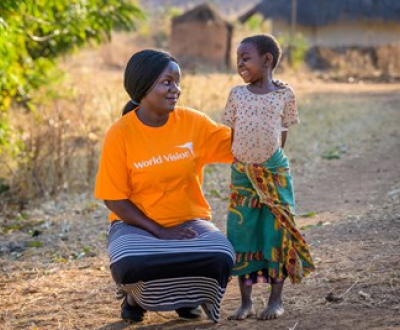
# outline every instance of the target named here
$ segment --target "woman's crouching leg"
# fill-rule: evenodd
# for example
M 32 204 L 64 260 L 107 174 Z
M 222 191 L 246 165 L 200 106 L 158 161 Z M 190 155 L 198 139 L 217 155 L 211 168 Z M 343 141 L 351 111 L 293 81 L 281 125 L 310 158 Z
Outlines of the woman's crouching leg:
M 188 308 L 194 308 L 201 305 L 209 318 L 215 321 L 219 319 L 221 300 L 225 292 L 234 262 L 233 248 L 224 236 L 218 231 L 207 232 L 199 234 L 195 239 L 180 241 L 157 240 L 147 235 L 142 235 L 135 232 L 118 236 L 109 241 L 110 266 L 112 275 L 116 283 L 122 287 L 124 291 L 132 296 L 140 307 L 147 310 L 159 311 L 176 310 L 183 307 Z

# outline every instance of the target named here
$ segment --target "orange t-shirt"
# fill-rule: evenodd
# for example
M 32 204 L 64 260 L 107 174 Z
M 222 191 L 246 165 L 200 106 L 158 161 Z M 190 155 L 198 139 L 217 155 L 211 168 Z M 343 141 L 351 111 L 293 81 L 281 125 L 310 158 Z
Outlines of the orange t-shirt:
M 137 118 L 136 111 L 132 111 L 119 119 L 108 131 L 105 139 L 96 180 L 95 197 L 104 200 L 116 200 L 129 199 L 149 218 L 166 227 L 177 225 L 187 220 L 198 218 L 211 219 L 211 209 L 202 192 L 201 187 L 203 176 L 203 168 L 205 164 L 217 162 L 231 162 L 233 157 L 231 151 L 231 130 L 226 126 L 218 124 L 213 121 L 204 114 L 195 110 L 177 107 L 170 115 L 166 124 L 160 127 L 150 127 L 145 125 Z M 119 218 L 112 211 L 109 216 L 110 222 Z

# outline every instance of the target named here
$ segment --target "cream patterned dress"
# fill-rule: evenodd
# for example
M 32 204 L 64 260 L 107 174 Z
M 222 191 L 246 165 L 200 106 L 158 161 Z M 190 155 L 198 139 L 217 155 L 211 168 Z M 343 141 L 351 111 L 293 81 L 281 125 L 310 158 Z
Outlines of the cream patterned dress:
M 236 86 L 231 90 L 224 113 L 221 120 L 228 126 L 234 129 L 234 135 L 232 147 L 232 151 L 237 160 L 246 163 L 262 163 L 268 160 L 276 151 L 280 147 L 282 131 L 286 130 L 291 126 L 299 123 L 299 118 L 293 89 L 288 85 L 280 81 L 275 80 L 274 83 L 282 89 L 264 94 L 255 94 L 249 91 L 247 85 Z

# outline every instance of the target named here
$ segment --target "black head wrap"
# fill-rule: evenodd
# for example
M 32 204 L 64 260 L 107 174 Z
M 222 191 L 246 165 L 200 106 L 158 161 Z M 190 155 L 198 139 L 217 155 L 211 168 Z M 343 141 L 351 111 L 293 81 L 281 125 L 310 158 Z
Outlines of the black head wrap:
M 153 50 L 142 50 L 142 51 L 135 53 L 128 62 L 125 70 L 124 81 L 124 86 L 131 99 L 126 105 L 121 114 L 124 115 L 135 108 L 135 105 L 139 105 L 141 101 L 151 89 L 156 81 L 167 66 L 171 61 L 178 62 L 171 55 L 165 52 Z

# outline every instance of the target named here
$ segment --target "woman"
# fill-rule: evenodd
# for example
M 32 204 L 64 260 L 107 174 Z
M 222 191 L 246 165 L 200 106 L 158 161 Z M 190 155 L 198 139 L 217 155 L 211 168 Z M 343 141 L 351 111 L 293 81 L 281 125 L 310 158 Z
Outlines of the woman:
M 133 55 L 127 64 L 124 80 L 125 88 L 131 99 L 126 105 L 122 116 L 107 132 L 101 156 L 95 191 L 96 198 L 103 199 L 110 211 L 109 220 L 108 247 L 112 277 L 124 294 L 120 317 L 129 321 L 142 321 L 146 311 L 162 311 L 175 310 L 181 318 L 194 319 L 200 317 L 200 305 L 209 318 L 216 322 L 220 316 L 220 305 L 234 261 L 233 248 L 219 230 L 210 222 L 211 210 L 201 190 L 203 167 L 207 163 L 232 161 L 231 146 L 231 132 L 229 128 L 215 123 L 205 115 L 194 110 L 176 106 L 180 93 L 181 71 L 176 60 L 167 53 L 153 50 L 144 50 Z

